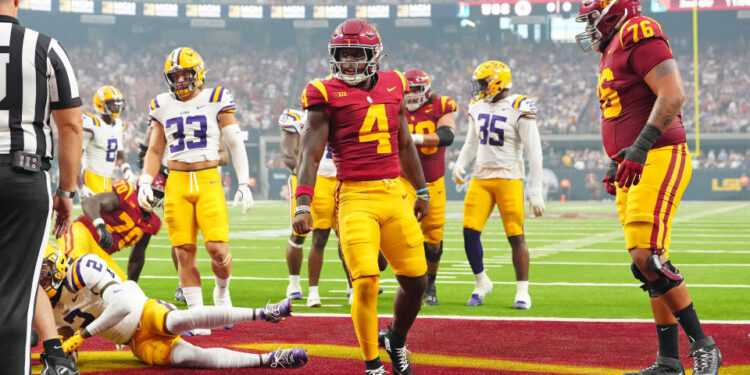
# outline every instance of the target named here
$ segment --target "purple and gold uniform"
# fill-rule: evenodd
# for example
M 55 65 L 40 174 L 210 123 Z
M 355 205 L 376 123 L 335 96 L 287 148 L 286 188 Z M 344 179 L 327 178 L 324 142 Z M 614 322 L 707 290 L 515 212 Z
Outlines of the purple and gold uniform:
M 673 58 L 667 38 L 658 22 L 648 17 L 634 17 L 625 23 L 609 44 L 600 61 L 598 94 L 602 110 L 602 134 L 605 150 L 610 157 L 615 159 L 618 152 L 632 144 L 645 126 L 657 98 L 643 78 L 653 68 L 661 62 Z M 639 248 L 664 249 L 664 254 L 668 256 L 671 223 L 678 205 L 691 177 L 692 167 L 686 144 L 686 137 L 680 113 L 652 147 L 648 154 L 640 183 L 629 188 L 618 188 L 616 200 L 619 215 L 625 231 L 627 249 Z
M 403 98 L 409 87 L 402 73 L 395 71 L 376 72 L 377 82 L 369 92 L 350 86 L 338 78 L 311 81 L 306 87 L 302 96 L 303 109 L 320 105 L 330 118 L 328 141 L 337 170 L 337 178 L 340 182 L 336 191 L 336 199 L 338 207 L 338 223 L 342 250 L 347 267 L 353 279 L 380 274 L 377 259 L 381 250 L 396 274 L 412 277 L 421 276 L 426 272 L 426 263 L 422 245 L 423 237 L 406 194 L 398 178 L 401 172 L 398 153 L 399 113 L 402 107 Z

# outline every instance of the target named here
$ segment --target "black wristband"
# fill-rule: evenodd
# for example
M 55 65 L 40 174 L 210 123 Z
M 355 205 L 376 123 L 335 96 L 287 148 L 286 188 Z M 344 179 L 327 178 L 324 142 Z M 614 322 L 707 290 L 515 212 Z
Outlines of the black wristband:
M 438 147 L 444 147 L 448 146 L 452 144 L 454 140 L 455 132 L 453 128 L 449 126 L 441 126 L 435 132 L 438 136 L 439 140 Z
M 73 198 L 75 195 L 75 191 L 71 192 L 66 191 L 59 188 L 58 188 L 56 192 L 56 195 L 67 198 Z
M 633 146 L 643 151 L 649 151 L 656 142 L 660 137 L 662 133 L 655 125 L 647 124 L 640 133 L 633 144 Z

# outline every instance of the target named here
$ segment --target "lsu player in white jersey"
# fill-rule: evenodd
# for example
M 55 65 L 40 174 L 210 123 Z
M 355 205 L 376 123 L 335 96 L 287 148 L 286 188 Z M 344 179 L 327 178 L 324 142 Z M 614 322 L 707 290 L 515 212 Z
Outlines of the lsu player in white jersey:
M 220 142 L 227 143 L 238 180 L 238 189 L 234 201 L 235 206 L 241 200 L 243 215 L 253 206 L 253 199 L 250 186 L 248 161 L 241 130 L 235 117 L 236 105 L 230 92 L 224 87 L 204 88 L 205 69 L 203 59 L 196 51 L 188 47 L 181 47 L 173 50 L 166 59 L 163 73 L 171 92 L 162 93 L 151 100 L 149 117 L 153 128 L 144 162 L 144 171 L 139 180 L 139 205 L 150 211 L 153 194 L 149 186 L 159 169 L 164 151 L 168 153 L 167 166 L 170 170 L 165 189 L 164 218 L 171 243 L 176 249 L 179 278 L 188 307 L 195 308 L 203 305 L 200 275 L 196 262 L 197 231 L 201 230 L 206 248 L 212 260 L 211 266 L 216 282 L 213 294 L 214 304 L 218 306 L 232 306 L 228 289 L 231 273 L 232 259 L 228 243 L 228 220 L 225 196 L 218 170 Z M 196 334 L 211 334 L 199 330 Z
M 94 254 L 86 254 L 76 258 L 67 258 L 60 249 L 48 244 L 43 260 L 39 281 L 48 296 L 53 307 L 55 322 L 59 331 L 64 332 L 63 351 L 74 355 L 85 339 L 98 335 L 118 345 L 128 345 L 135 356 L 144 362 L 153 365 L 199 368 L 284 367 L 301 367 L 308 361 L 304 348 L 277 350 L 263 355 L 233 351 L 222 348 L 203 348 L 192 345 L 181 338 L 179 334 L 196 328 L 210 328 L 256 320 L 277 323 L 291 315 L 291 301 L 286 299 L 259 309 L 230 307 L 203 307 L 198 309 L 180 310 L 168 303 L 147 297 L 134 281 L 123 282 L 108 266 L 106 262 Z
M 124 136 L 126 124 L 119 116 L 124 104 L 121 92 L 113 86 L 102 86 L 96 92 L 93 98 L 93 103 L 97 113 L 93 114 L 88 112 L 83 115 L 83 149 L 81 181 L 80 193 L 82 197 L 90 196 L 112 190 L 112 178 L 115 177 L 116 164 L 118 164 L 123 177 L 131 183 L 135 183 L 135 178 L 124 151 Z
M 325 152 L 319 163 L 314 194 L 316 198 L 310 208 L 314 220 L 311 249 L 308 258 L 308 271 L 309 285 L 307 303 L 308 307 L 321 307 L 321 303 L 318 284 L 322 267 L 324 250 L 330 234 L 331 228 L 335 226 L 335 208 L 334 191 L 337 184 L 336 173 L 336 168 L 333 162 L 331 149 L 327 147 Z M 296 174 L 300 136 L 307 117 L 307 111 L 292 109 L 286 109 L 279 118 L 278 123 L 282 130 L 281 146 L 284 162 L 291 172 L 288 182 L 288 191 L 290 195 L 290 218 L 292 218 L 296 208 L 295 190 L 297 185 Z M 306 234 L 300 235 L 293 230 L 287 246 L 286 256 L 289 274 L 289 283 L 286 293 L 287 297 L 294 299 L 303 299 L 300 281 L 300 271 L 303 258 L 302 248 Z
M 484 269 L 482 245 L 480 239 L 482 230 L 495 206 L 499 209 L 506 235 L 512 249 L 512 259 L 516 274 L 517 288 L 513 308 L 528 309 L 532 306 L 528 288 L 529 256 L 523 230 L 524 214 L 524 201 L 523 180 L 526 176 L 522 152 L 525 151 L 529 164 L 529 193 L 530 207 L 535 217 L 541 216 L 545 209 L 542 193 L 542 155 L 540 138 L 536 120 L 536 107 L 533 99 L 527 96 L 509 93 L 512 85 L 510 67 L 499 61 L 492 60 L 480 64 L 473 73 L 474 97 L 469 108 L 469 127 L 467 136 L 452 173 L 457 184 L 465 183 L 465 168 L 476 158 L 470 183 L 465 197 L 463 215 L 463 227 L 465 251 L 476 279 L 475 287 L 467 306 L 481 305 L 486 294 L 492 290 L 492 284 Z

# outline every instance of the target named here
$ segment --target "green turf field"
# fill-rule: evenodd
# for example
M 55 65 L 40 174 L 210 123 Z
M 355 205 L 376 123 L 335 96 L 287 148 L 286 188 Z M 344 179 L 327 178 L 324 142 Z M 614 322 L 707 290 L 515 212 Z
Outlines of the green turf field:
M 448 202 L 443 259 L 437 281 L 439 307 L 423 307 L 421 314 L 514 317 L 611 318 L 652 318 L 647 298 L 631 274 L 621 229 L 613 202 L 547 202 L 547 217 L 539 219 L 527 218 L 525 226 L 527 240 L 531 253 L 530 288 L 533 304 L 531 311 L 515 310 L 511 308 L 515 291 L 514 271 L 510 260 L 510 251 L 498 215 L 490 219 L 482 235 L 487 273 L 496 286 L 481 307 L 465 307 L 475 281 L 464 253 L 461 226 L 462 202 Z M 682 202 L 673 226 L 671 259 L 684 274 L 697 309 L 702 320 L 749 320 L 748 304 L 750 293 L 750 202 Z M 234 305 L 253 307 L 284 298 L 288 278 L 285 257 L 289 228 L 288 205 L 281 202 L 259 202 L 246 217 L 241 215 L 238 207 L 230 208 L 230 247 L 235 259 L 230 290 Z M 146 254 L 147 260 L 139 283 L 149 297 L 171 301 L 177 284 L 177 277 L 171 261 L 169 242 L 164 229 L 154 238 Z M 345 295 L 346 282 L 333 239 L 327 247 L 320 285 L 323 308 L 306 308 L 303 301 L 295 305 L 295 312 L 348 313 L 349 309 Z M 390 314 L 397 285 L 391 269 L 385 271 L 380 284 L 386 289 L 379 302 L 379 313 Z M 210 305 L 214 281 L 207 252 L 198 246 L 199 265 L 204 282 L 204 301 Z M 125 267 L 129 250 L 114 255 L 118 263 Z M 307 294 L 306 261 L 302 267 L 303 293 Z M 309 238 L 305 246 L 305 258 L 309 247 Z

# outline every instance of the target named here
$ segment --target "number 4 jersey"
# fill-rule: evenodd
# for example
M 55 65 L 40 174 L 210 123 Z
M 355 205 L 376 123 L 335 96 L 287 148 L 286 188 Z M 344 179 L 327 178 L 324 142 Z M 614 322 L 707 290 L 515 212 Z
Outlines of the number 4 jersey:
M 205 88 L 195 97 L 186 102 L 175 99 L 172 93 L 162 93 L 151 100 L 149 118 L 160 123 L 163 127 L 167 143 L 168 160 L 173 160 L 190 163 L 212 160 L 219 160 L 220 138 L 221 134 L 218 122 L 218 115 L 222 113 L 235 113 L 236 105 L 230 92 L 225 88 L 219 86 L 215 88 Z
M 667 39 L 660 25 L 653 19 L 646 17 L 636 17 L 627 21 L 613 38 L 602 55 L 599 68 L 598 96 L 602 110 L 602 134 L 605 151 L 609 157 L 615 158 L 619 151 L 632 145 L 646 123 L 656 100 L 656 96 L 644 80 L 645 75 L 658 64 L 673 57 Z M 669 127 L 651 148 L 656 148 L 687 142 L 680 114 L 678 114 Z

